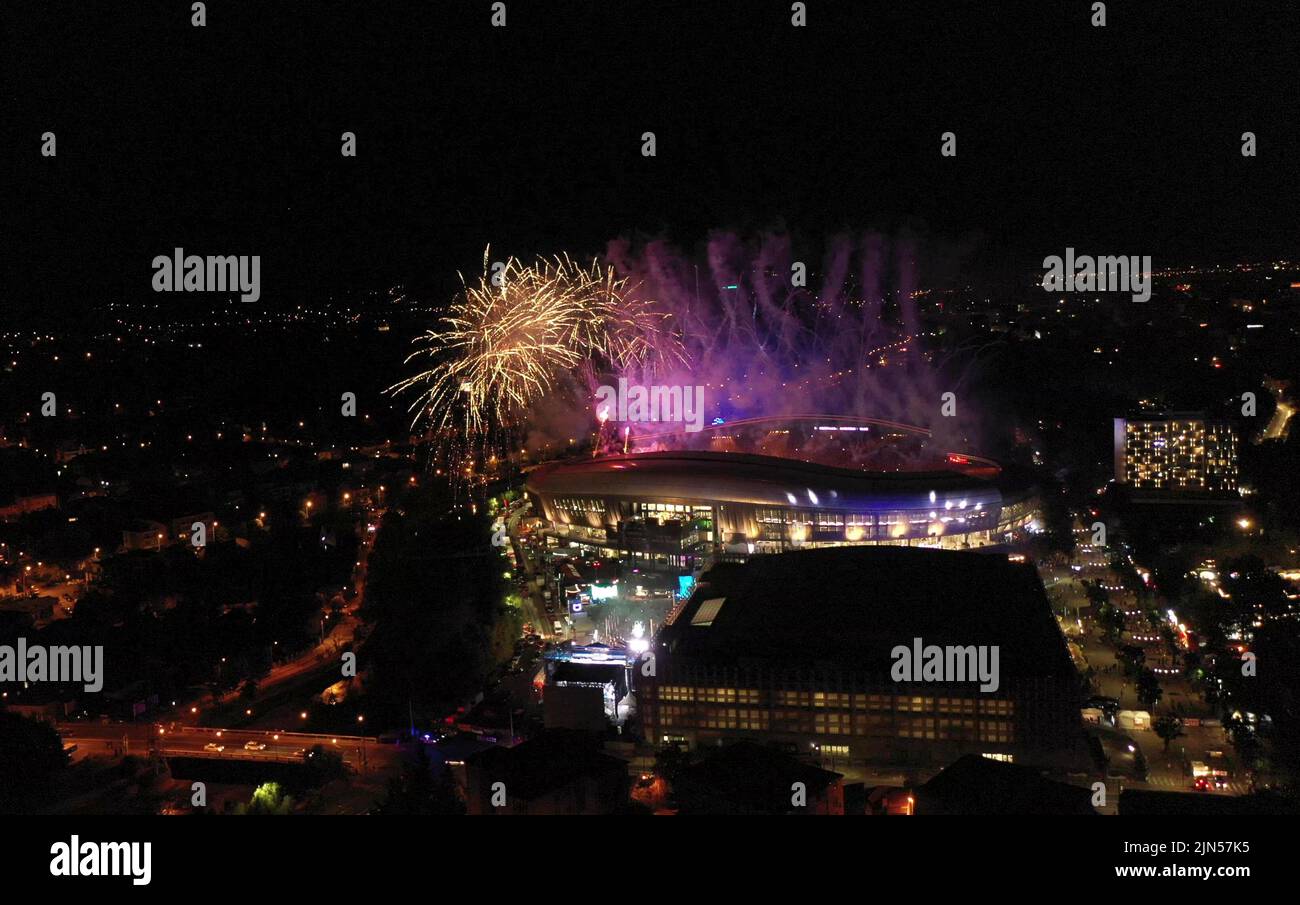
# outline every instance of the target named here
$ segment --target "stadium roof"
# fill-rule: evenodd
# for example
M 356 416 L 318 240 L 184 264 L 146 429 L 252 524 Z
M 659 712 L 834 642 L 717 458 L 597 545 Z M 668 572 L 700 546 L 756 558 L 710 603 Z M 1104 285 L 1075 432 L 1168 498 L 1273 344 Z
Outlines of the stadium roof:
M 743 564 L 721 563 L 710 570 L 674 622 L 662 630 L 657 639 L 669 655 L 712 664 L 739 666 L 775 664 L 783 668 L 826 667 L 881 674 L 889 673 L 892 649 L 920 637 L 925 645 L 997 645 L 1001 676 L 1073 676 L 1074 669 L 1036 572 L 1031 565 L 1011 563 L 1002 555 L 889 546 L 862 546 L 808 550 L 756 557 Z M 705 625 L 694 619 L 701 606 L 722 597 L 726 601 Z
M 531 491 L 556 496 L 595 496 L 739 502 L 764 505 L 835 509 L 873 508 L 921 502 L 928 506 L 928 494 L 935 491 L 937 504 L 942 507 L 945 500 L 960 497 L 972 507 L 976 504 L 998 505 L 1002 497 L 991 482 L 955 471 L 925 472 L 868 472 L 824 466 L 795 460 L 745 454 L 677 451 L 573 460 L 542 465 L 531 472 L 526 482 Z

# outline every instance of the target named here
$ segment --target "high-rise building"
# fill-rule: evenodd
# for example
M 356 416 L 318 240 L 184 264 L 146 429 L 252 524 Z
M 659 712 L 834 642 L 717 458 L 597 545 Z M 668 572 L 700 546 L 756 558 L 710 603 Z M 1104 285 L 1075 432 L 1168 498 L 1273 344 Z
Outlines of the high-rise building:
M 1235 491 L 1237 486 L 1237 435 L 1232 425 L 1225 421 L 1207 419 L 1202 413 L 1171 413 L 1131 419 L 1116 418 L 1114 424 L 1114 460 L 1116 481 L 1139 490 L 1203 493 L 1226 493 Z

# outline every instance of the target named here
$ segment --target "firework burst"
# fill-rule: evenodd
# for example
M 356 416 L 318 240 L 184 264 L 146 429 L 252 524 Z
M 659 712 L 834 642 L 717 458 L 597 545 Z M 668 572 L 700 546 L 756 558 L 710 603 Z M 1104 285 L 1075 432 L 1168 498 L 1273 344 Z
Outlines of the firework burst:
M 526 265 L 513 258 L 493 270 L 489 248 L 484 255 L 482 275 L 472 285 L 461 278 L 463 288 L 439 323 L 414 341 L 420 346 L 405 363 L 429 363 L 426 368 L 389 388 L 392 393 L 412 392 L 413 428 L 423 425 L 465 447 L 487 450 L 497 445 L 526 419 L 527 413 L 539 400 L 552 394 L 580 394 L 598 371 L 643 367 L 656 361 L 680 356 L 681 342 L 669 329 L 668 316 L 659 313 L 610 268 L 595 262 L 584 268 L 566 255 Z

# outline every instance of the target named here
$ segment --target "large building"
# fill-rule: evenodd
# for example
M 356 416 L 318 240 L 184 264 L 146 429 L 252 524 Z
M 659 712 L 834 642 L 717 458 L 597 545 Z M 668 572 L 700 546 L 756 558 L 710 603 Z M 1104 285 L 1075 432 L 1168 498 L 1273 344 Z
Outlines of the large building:
M 664 451 L 573 460 L 542 465 L 528 475 L 527 489 L 553 534 L 647 566 L 690 570 L 695 563 L 719 554 L 753 554 L 846 545 L 897 545 L 965 549 L 1003 543 L 1035 525 L 1038 513 L 1036 496 L 1029 486 L 1014 487 L 994 468 L 977 474 L 959 470 L 935 471 L 865 471 L 777 457 L 713 451 Z
M 1237 490 L 1237 434 L 1228 422 L 1208 419 L 1200 413 L 1172 413 L 1131 419 L 1115 418 L 1113 439 L 1115 478 L 1117 483 L 1129 486 L 1136 490 L 1178 493 L 1225 494 Z
M 780 745 L 792 753 L 817 754 L 825 762 L 936 769 L 968 753 L 1048 766 L 1078 764 L 1081 742 L 1078 678 L 1035 569 L 1001 555 L 880 546 L 802 551 L 716 565 L 674 619 L 659 632 L 652 647 L 653 669 L 637 668 L 635 694 L 646 739 L 656 745 L 710 746 L 740 739 Z M 996 689 L 969 681 L 896 681 L 892 651 L 918 639 L 928 646 L 998 649 Z

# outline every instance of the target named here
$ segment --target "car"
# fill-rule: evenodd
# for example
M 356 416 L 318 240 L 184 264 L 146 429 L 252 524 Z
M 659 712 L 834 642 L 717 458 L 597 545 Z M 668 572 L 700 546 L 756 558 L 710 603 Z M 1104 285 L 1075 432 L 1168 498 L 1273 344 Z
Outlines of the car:
M 247 741 L 244 746 L 245 750 L 252 751 L 261 751 L 267 749 L 267 743 L 255 740 Z
M 294 751 L 293 756 L 296 757 L 306 757 L 308 753 L 307 748 L 299 748 Z
M 226 746 L 211 742 L 204 745 L 204 750 L 206 751 L 219 753 L 224 752 Z

